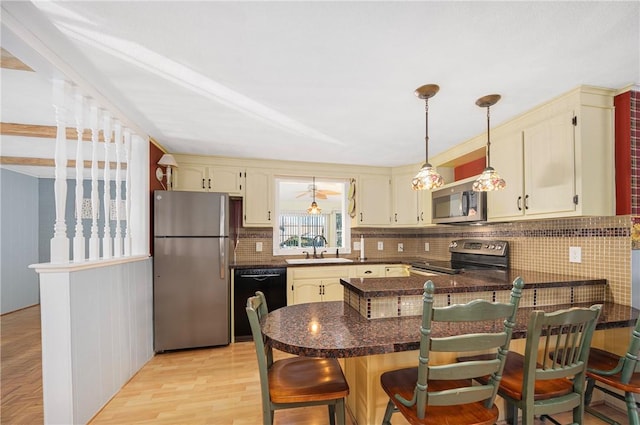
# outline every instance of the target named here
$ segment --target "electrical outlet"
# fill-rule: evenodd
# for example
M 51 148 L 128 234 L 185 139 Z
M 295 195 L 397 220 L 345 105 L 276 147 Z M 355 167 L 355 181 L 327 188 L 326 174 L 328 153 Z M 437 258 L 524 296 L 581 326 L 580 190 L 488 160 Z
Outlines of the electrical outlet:
M 425 252 L 431 251 L 430 250 L 430 244 L 427 242 L 425 242 L 424 245 Z
M 404 250 L 403 243 L 398 243 L 398 252 L 403 252 Z
M 377 244 L 377 248 L 380 252 L 381 251 L 385 248 L 384 247 L 383 241 L 378 241 Z
M 361 247 L 361 245 L 359 241 L 357 241 L 353 243 L 354 249 L 356 251 L 360 251 Z
M 263 243 L 261 242 L 256 242 L 256 252 L 262 252 L 263 250 Z
M 581 263 L 581 247 L 569 247 L 569 261 L 572 263 Z

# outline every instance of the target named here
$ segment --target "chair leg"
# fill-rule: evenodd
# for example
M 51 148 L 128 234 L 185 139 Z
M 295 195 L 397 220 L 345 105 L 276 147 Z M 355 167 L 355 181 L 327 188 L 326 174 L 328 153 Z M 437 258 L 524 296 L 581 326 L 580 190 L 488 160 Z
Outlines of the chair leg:
M 274 419 L 274 410 L 267 409 L 263 409 L 263 425 L 273 425 Z
M 592 399 L 593 391 L 595 386 L 595 382 L 594 378 L 586 377 L 586 384 L 585 391 L 584 404 L 587 408 L 590 404 Z
M 505 415 L 506 423 L 512 425 L 517 425 L 518 423 L 518 409 L 515 403 L 512 403 L 505 399 L 506 409 Z
M 390 420 L 392 415 L 395 411 L 396 410 L 395 406 L 391 400 L 389 400 L 389 401 L 386 408 L 382 423 L 382 425 L 391 425 L 391 424 Z
M 637 405 L 635 399 L 634 394 L 630 392 L 625 392 L 625 400 L 627 407 L 627 412 L 630 425 L 640 425 L 640 422 L 638 414 Z
M 335 405 L 333 404 L 328 404 L 329 421 L 330 425 L 335 425 Z
M 337 421 L 336 419 L 337 425 L 344 425 L 346 424 L 345 405 L 345 399 L 343 398 L 338 400 L 336 404 L 334 409 L 336 413 Z

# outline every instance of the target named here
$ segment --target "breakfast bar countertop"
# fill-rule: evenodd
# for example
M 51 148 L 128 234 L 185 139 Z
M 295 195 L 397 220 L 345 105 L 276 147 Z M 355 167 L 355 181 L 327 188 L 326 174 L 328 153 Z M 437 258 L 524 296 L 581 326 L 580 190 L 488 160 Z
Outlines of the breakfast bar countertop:
M 606 279 L 585 278 L 573 276 L 550 273 L 511 269 L 505 270 L 470 270 L 451 275 L 441 275 L 427 276 L 415 274 L 404 277 L 358 278 L 342 278 L 341 283 L 348 289 L 365 298 L 369 298 L 402 295 L 421 295 L 423 291 L 423 285 L 428 280 L 434 281 L 437 293 L 448 293 L 511 290 L 513 281 L 518 277 L 522 278 L 525 283 L 525 289 L 545 288 L 571 286 L 571 287 L 591 285 L 606 285 Z
M 345 302 L 339 301 L 330 301 L 292 305 L 272 311 L 262 321 L 262 330 L 274 348 L 297 355 L 316 357 L 353 357 L 415 350 L 419 348 L 421 316 L 394 317 L 369 320 L 363 317 Z M 640 311 L 628 306 L 604 302 L 597 329 L 623 328 L 633 326 Z M 512 338 L 524 338 L 526 334 L 527 320 L 531 311 L 535 309 L 549 311 L 576 306 L 588 306 L 592 303 L 578 303 L 574 304 L 534 307 L 520 307 L 518 313 Z M 465 327 L 443 323 L 438 323 L 433 329 L 434 336 L 446 336 L 461 332 L 480 332 L 494 324 L 480 321 Z

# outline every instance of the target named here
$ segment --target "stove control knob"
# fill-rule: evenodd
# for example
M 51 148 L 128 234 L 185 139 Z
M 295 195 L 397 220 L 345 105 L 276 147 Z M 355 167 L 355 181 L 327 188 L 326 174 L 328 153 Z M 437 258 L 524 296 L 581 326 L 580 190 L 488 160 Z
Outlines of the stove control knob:
M 489 249 L 495 249 L 495 245 L 493 244 L 492 243 L 489 247 Z
M 455 242 L 451 242 L 449 246 L 450 248 L 454 248 L 457 247 L 457 242 L 453 241 Z
M 502 245 L 497 244 L 495 247 L 496 250 L 502 250 Z

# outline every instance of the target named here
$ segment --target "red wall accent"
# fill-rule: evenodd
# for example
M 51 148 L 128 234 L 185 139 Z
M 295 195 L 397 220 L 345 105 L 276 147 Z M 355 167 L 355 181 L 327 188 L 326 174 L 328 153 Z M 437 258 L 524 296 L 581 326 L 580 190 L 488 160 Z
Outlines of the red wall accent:
M 164 189 L 161 184 L 157 179 L 155 174 L 158 167 L 157 163 L 164 153 L 163 151 L 154 144 L 150 142 L 149 145 L 149 188 L 150 192 L 149 196 L 150 202 L 150 232 L 149 251 L 153 256 L 153 246 L 154 212 L 153 208 L 154 204 L 153 199 L 153 194 L 154 190 L 162 190 Z
M 619 95 L 614 98 L 615 115 L 615 162 L 616 188 L 616 215 L 626 215 L 631 214 L 632 207 L 631 203 L 632 193 L 632 177 L 631 156 L 632 152 L 631 143 L 631 92 L 627 92 Z
M 461 180 L 467 178 L 481 174 L 484 169 L 486 165 L 486 159 L 483 157 L 458 166 L 454 168 L 454 177 L 455 181 Z

